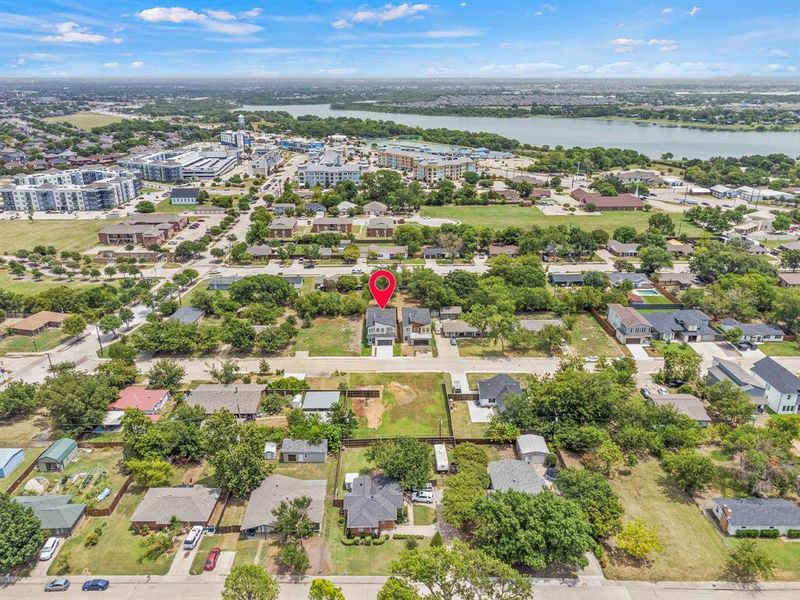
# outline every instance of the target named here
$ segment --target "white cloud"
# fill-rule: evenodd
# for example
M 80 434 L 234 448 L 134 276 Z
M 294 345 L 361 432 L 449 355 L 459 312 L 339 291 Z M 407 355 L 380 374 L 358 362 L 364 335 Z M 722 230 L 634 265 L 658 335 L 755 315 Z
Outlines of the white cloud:
M 608 45 L 612 47 L 616 53 L 622 54 L 631 52 L 634 48 L 642 46 L 645 40 L 629 38 L 616 38 L 608 42 Z
M 138 69 L 142 67 L 145 63 L 142 61 L 134 61 L 129 64 L 131 69 Z
M 673 12 L 673 8 L 671 7 L 667 7 L 661 10 L 661 14 L 666 14 L 664 15 L 670 14 Z
M 331 24 L 333 28 L 339 30 L 351 28 L 351 24 L 347 20 L 343 18 L 335 19 Z
M 137 15 L 140 19 L 150 22 L 169 22 L 173 23 L 194 22 L 205 20 L 207 18 L 205 15 L 183 7 L 154 7 L 140 11 Z
M 422 12 L 429 10 L 430 6 L 428 4 L 416 3 L 418 4 L 403 3 L 396 6 L 389 2 L 380 9 L 374 10 L 366 9 L 362 9 L 355 12 L 352 17 L 353 21 L 359 23 L 373 22 L 382 23 L 395 20 L 412 17 Z
M 39 52 L 35 52 L 26 55 L 25 58 L 32 61 L 59 61 L 63 59 L 60 56 L 48 53 Z
M 583 64 L 583 65 L 576 66 L 575 71 L 579 73 L 589 73 L 594 71 L 595 70 L 593 66 Z
M 349 75 L 357 73 L 359 71 L 355 68 L 349 67 L 336 67 L 334 68 L 329 68 L 319 69 L 318 73 L 326 75 L 332 75 L 336 76 L 343 75 Z
M 797 71 L 797 67 L 793 65 L 787 65 L 775 63 L 764 65 L 764 70 L 773 73 L 783 73 L 781 72 L 789 73 L 793 73 Z
M 263 13 L 263 9 L 258 7 L 242 12 L 241 15 L 246 18 L 255 18 L 259 16 Z
M 107 62 L 102 64 L 102 66 L 107 69 L 115 69 L 119 68 L 120 64 L 117 62 Z
M 479 71 L 486 73 L 499 74 L 519 74 L 550 73 L 563 70 L 563 66 L 559 64 L 543 62 L 537 62 L 535 63 L 496 64 L 488 64 L 480 67 Z
M 155 7 L 139 11 L 136 16 L 145 21 L 155 23 L 159 22 L 176 23 L 196 23 L 211 31 L 225 35 L 238 36 L 250 35 L 263 29 L 259 25 L 239 21 L 235 15 L 225 10 L 207 10 L 203 12 L 199 12 L 183 7 Z
M 112 37 L 112 42 L 115 44 L 120 44 L 124 41 L 122 37 L 114 37 L 113 39 Z
M 768 49 L 770 50 L 763 51 L 762 54 L 772 57 L 781 58 L 788 58 L 792 55 L 788 51 L 780 49 Z
M 229 12 L 225 10 L 207 10 L 206 13 L 209 17 L 222 21 L 226 21 L 235 20 L 236 16 Z
M 56 34 L 43 37 L 41 41 L 56 43 L 83 43 L 96 44 L 108 41 L 108 38 L 104 35 L 89 33 L 88 28 L 82 27 L 75 22 L 71 21 L 59 23 L 54 26 Z
M 251 23 L 209 20 L 208 20 L 203 22 L 203 26 L 214 32 L 229 35 L 249 35 L 262 30 L 262 27 Z
M 701 8 L 700 8 L 696 6 L 692 6 L 692 7 L 688 12 L 688 13 L 690 16 L 694 16 L 701 11 Z
M 459 28 L 441 30 L 433 30 L 422 33 L 420 37 L 429 38 L 452 38 L 473 37 L 481 35 L 481 31 L 477 29 L 465 27 L 461 27 Z
M 625 74 L 630 73 L 637 68 L 637 64 L 627 61 L 620 61 L 618 62 L 610 63 L 599 67 L 594 70 L 598 74 Z

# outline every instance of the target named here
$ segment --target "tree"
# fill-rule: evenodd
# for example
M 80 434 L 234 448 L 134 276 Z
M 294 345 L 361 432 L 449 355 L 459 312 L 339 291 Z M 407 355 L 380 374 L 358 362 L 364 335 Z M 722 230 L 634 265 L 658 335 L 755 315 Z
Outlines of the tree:
M 9 570 L 33 560 L 40 550 L 47 536 L 45 531 L 41 529 L 41 522 L 34 514 L 32 509 L 17 502 L 5 493 L 0 493 L 0 572 L 4 573 Z
M 148 372 L 148 384 L 151 388 L 160 389 L 167 389 L 173 392 L 180 388 L 182 380 L 185 375 L 185 369 L 175 361 L 170 359 L 161 359 L 154 363 Z
M 215 411 L 206 418 L 202 426 L 202 443 L 206 457 L 212 457 L 222 450 L 235 446 L 239 440 L 241 429 L 234 415 L 228 410 L 223 408 Z
M 121 318 L 114 314 L 109 314 L 104 316 L 99 320 L 98 325 L 99 329 L 104 333 L 112 332 L 116 333 L 117 330 L 122 326 L 123 322 Z
M 653 230 L 666 237 L 670 237 L 675 235 L 675 225 L 670 215 L 666 213 L 653 213 L 648 220 L 648 229 Z
M 346 246 L 342 252 L 342 258 L 345 262 L 349 263 L 353 263 L 357 262 L 360 257 L 360 251 L 358 247 L 352 244 Z
M 222 384 L 229 384 L 237 380 L 239 376 L 240 368 L 239 364 L 235 361 L 231 359 L 225 359 L 220 362 L 218 366 L 215 362 L 209 370 L 209 373 L 214 380 Z
M 660 372 L 665 383 L 678 382 L 692 382 L 698 380 L 700 375 L 700 364 L 702 359 L 697 353 L 681 351 L 680 346 L 676 344 L 674 349 L 670 343 L 664 350 L 664 366 Z
M 298 574 L 305 572 L 310 566 L 310 562 L 307 551 L 298 540 L 297 542 L 290 542 L 283 546 L 279 555 L 279 562 L 285 567 L 293 573 Z
M 221 488 L 229 492 L 236 498 L 246 498 L 272 471 L 275 466 L 265 463 L 261 454 L 261 448 L 257 448 L 252 442 L 244 441 L 231 447 L 225 448 L 219 451 L 211 458 L 210 462 L 213 468 L 215 481 Z
M 222 594 L 222 600 L 277 600 L 279 592 L 279 585 L 272 576 L 259 566 L 251 564 L 243 564 L 234 567 L 226 578 Z
M 131 309 L 127 307 L 121 307 L 117 313 L 119 317 L 126 325 L 126 329 L 130 329 L 130 322 L 133 320 L 135 315 Z
M 412 438 L 404 437 L 393 440 L 382 441 L 370 446 L 367 451 L 367 458 L 388 476 L 399 480 L 401 486 L 405 489 L 413 487 L 421 487 L 430 480 L 433 474 L 432 467 L 432 449 L 430 445 Z
M 521 565 L 537 570 L 553 564 L 584 566 L 588 563 L 584 555 L 593 547 L 592 528 L 579 503 L 555 495 L 547 490 L 535 495 L 513 491 L 495 492 L 481 501 L 476 509 L 476 525 L 472 541 L 473 545 L 493 557 L 511 565 Z
M 77 337 L 83 333 L 87 325 L 86 320 L 81 315 L 76 314 L 66 317 L 62 323 L 62 330 L 65 335 L 69 337 Z
M 618 445 L 609 439 L 602 442 L 597 448 L 586 454 L 583 458 L 583 463 L 587 468 L 601 473 L 609 478 L 613 478 L 624 463 L 624 456 Z
M 153 202 L 147 200 L 143 200 L 136 204 L 136 208 L 137 212 L 142 213 L 151 213 L 155 212 L 155 206 Z
M 664 468 L 678 487 L 690 495 L 703 490 L 712 480 L 716 471 L 713 463 L 710 458 L 701 455 L 691 449 L 682 449 L 677 452 L 664 454 L 662 461 Z
M 148 487 L 159 487 L 169 485 L 173 475 L 173 468 L 167 461 L 159 459 L 145 460 L 147 459 L 135 459 L 126 461 L 125 465 L 132 474 L 136 483 L 141 486 Z
M 438 235 L 436 239 L 438 245 L 446 250 L 450 255 L 453 260 L 460 254 L 464 246 L 464 242 L 460 236 L 453 232 L 443 232 Z
M 326 579 L 318 579 L 313 580 L 310 587 L 308 599 L 311 600 L 345 600 L 345 597 L 340 588 L 336 586 L 330 581 Z
M 592 534 L 597 539 L 605 538 L 616 533 L 621 528 L 624 509 L 617 495 L 606 478 L 601 473 L 570 468 L 561 471 L 556 482 L 556 486 L 565 498 L 577 501 L 586 515 L 592 527 Z
M 773 578 L 776 565 L 775 561 L 752 539 L 745 539 L 736 544 L 729 552 L 726 568 L 728 575 L 735 581 L 751 583 L 761 579 L 769 579 Z
M 620 226 L 614 230 L 613 235 L 613 239 L 619 242 L 624 243 L 632 243 L 636 238 L 638 234 L 635 228 L 630 226 Z
M 303 496 L 286 501 L 282 501 L 276 509 L 273 509 L 272 514 L 275 518 L 274 528 L 282 543 L 291 542 L 297 542 L 313 534 L 315 530 L 315 526 L 309 517 L 309 511 L 311 504 L 311 498 L 307 496 Z
M 77 436 L 101 424 L 110 404 L 117 396 L 117 389 L 112 386 L 105 377 L 90 375 L 70 369 L 64 369 L 51 376 L 47 377 L 37 392 L 37 403 L 48 407 L 53 424 L 58 430 L 69 436 Z
M 508 565 L 479 549 L 473 548 L 456 539 L 451 549 L 441 546 L 424 549 L 417 548 L 403 551 L 398 559 L 389 566 L 392 576 L 377 597 L 394 600 L 414 598 L 436 600 L 479 600 L 489 598 L 496 600 L 524 600 L 532 598 L 531 581 Z
M 36 406 L 36 393 L 37 387 L 33 384 L 26 383 L 19 381 L 10 381 L 5 389 L 0 390 L 0 418 L 14 417 L 30 413 Z
M 724 332 L 724 336 L 725 340 L 734 345 L 739 343 L 743 334 L 742 328 L 737 327 L 732 327 Z
M 656 529 L 647 525 L 644 521 L 636 519 L 626 523 L 616 537 L 616 546 L 625 552 L 630 556 L 639 560 L 643 560 L 652 553 L 661 553 L 663 550 L 663 546 L 659 540 Z
M 736 386 L 732 381 L 726 380 L 705 387 L 704 392 L 705 398 L 716 412 L 720 419 L 735 427 L 745 424 L 752 418 L 754 407 L 747 393 Z
M 641 271 L 649 275 L 662 268 L 668 268 L 673 266 L 673 261 L 672 254 L 667 250 L 662 248 L 651 246 L 647 246 L 640 249 L 639 254 Z

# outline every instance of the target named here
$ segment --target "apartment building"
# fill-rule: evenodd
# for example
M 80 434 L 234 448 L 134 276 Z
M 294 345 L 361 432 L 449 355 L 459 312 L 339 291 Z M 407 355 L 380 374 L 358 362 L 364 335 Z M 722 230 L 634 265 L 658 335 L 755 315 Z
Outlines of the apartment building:
M 374 153 L 377 165 L 382 168 L 388 168 L 413 173 L 417 180 L 434 183 L 443 179 L 461 179 L 466 172 L 473 172 L 477 170 L 477 164 L 475 160 L 467 156 L 445 156 L 424 152 L 388 147 L 378 148 Z
M 4 210 L 26 211 L 53 211 L 64 212 L 112 209 L 137 197 L 141 191 L 141 180 L 136 173 L 105 168 L 89 168 L 61 171 L 51 171 L 35 174 L 21 174 L 14 177 L 15 183 L 0 189 L 0 203 Z
M 299 138 L 294 138 L 290 139 L 282 139 L 279 146 L 284 150 L 299 152 L 320 151 L 324 151 L 324 142 L 319 140 L 311 140 Z
M 314 220 L 312 223 L 312 233 L 330 232 L 351 233 L 353 226 L 353 219 L 347 218 L 320 218 Z
M 230 149 L 198 148 L 200 149 L 160 151 L 120 160 L 119 164 L 125 168 L 138 172 L 143 179 L 155 181 L 171 182 L 181 180 L 204 179 L 211 179 L 221 176 L 236 167 L 239 163 L 239 152 Z
M 133 215 L 123 223 L 107 226 L 100 230 L 98 234 L 100 244 L 111 245 L 139 244 L 145 246 L 153 244 L 162 244 L 182 229 L 188 224 L 188 220 L 185 216 L 179 215 L 154 213 L 148 214 L 137 214 Z
M 282 163 L 282 151 L 276 146 L 263 146 L 254 148 L 252 154 L 251 168 L 252 174 L 257 175 L 259 174 L 265 176 L 271 175 Z

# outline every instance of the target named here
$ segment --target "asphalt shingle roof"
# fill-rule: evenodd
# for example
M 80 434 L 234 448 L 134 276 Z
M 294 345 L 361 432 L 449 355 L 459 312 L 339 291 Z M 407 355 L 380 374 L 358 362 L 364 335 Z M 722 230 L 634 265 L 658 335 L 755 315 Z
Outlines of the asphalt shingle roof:
M 71 529 L 83 514 L 86 508 L 85 504 L 70 504 L 71 497 L 64 495 L 45 495 L 43 496 L 19 496 L 15 498 L 17 502 L 32 509 L 35 515 L 41 522 L 41 527 L 48 530 L 63 529 Z
M 540 477 L 528 462 L 511 459 L 489 462 L 487 467 L 491 483 L 492 489 L 496 491 L 506 491 L 511 490 L 536 494 L 540 492 L 546 487 L 544 479 Z
M 800 506 L 785 499 L 779 498 L 757 498 L 715 498 L 714 501 L 717 505 L 726 506 L 732 510 L 729 519 L 729 523 L 737 527 L 751 527 L 755 526 L 770 527 L 786 526 L 800 529 Z
M 403 489 L 396 480 L 383 476 L 371 476 L 365 475 L 355 479 L 352 484 L 352 491 L 345 495 L 342 508 L 347 512 L 347 528 L 376 528 L 384 521 L 396 521 L 398 509 L 403 505 Z
M 199 485 L 192 487 L 172 487 L 150 488 L 130 518 L 133 523 L 154 523 L 158 525 L 168 525 L 174 515 L 183 523 L 193 523 L 206 522 L 210 517 L 219 495 L 220 490 Z
M 278 474 L 273 474 L 263 480 L 259 486 L 251 492 L 246 510 L 240 528 L 245 530 L 255 528 L 263 525 L 274 526 L 275 518 L 271 511 L 278 508 L 281 502 L 288 501 L 305 496 L 311 498 L 311 504 L 308 511 L 308 516 L 313 523 L 320 524 L 323 517 L 327 480 L 302 480 Z
M 765 357 L 754 364 L 751 371 L 782 393 L 795 393 L 800 391 L 800 379 L 794 374 L 778 363 L 770 357 Z
M 327 439 L 323 439 L 320 443 L 314 444 L 307 440 L 291 439 L 283 439 L 282 448 L 282 453 L 323 453 L 327 454 L 328 448 L 328 443 Z

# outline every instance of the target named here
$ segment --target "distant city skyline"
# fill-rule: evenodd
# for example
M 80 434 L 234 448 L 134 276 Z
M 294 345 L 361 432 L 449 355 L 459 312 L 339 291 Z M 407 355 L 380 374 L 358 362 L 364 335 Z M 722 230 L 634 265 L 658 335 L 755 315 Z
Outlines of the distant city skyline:
M 800 4 L 795 1 L 705 1 L 681 2 L 601 1 L 541 2 L 502 0 L 453 0 L 433 2 L 354 2 L 326 0 L 247 2 L 190 1 L 150 2 L 81 0 L 0 1 L 0 77 L 303 77 L 336 78 L 380 77 L 589 78 L 698 78 L 746 76 L 799 78 L 800 72 Z

